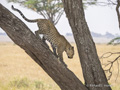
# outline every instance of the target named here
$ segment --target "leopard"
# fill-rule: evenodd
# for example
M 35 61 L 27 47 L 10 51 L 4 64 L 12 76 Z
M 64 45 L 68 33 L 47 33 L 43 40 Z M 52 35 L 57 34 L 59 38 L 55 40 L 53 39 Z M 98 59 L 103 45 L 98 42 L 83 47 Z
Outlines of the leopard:
M 23 19 L 27 21 L 27 22 L 34 23 L 36 22 L 39 29 L 35 31 L 36 36 L 39 37 L 41 37 L 38 35 L 43 35 L 43 41 L 46 40 L 51 44 L 53 51 L 53 52 L 65 66 L 68 66 L 64 63 L 63 58 L 63 52 L 65 51 L 68 57 L 68 58 L 72 59 L 74 55 L 74 48 L 67 40 L 64 36 L 59 33 L 54 25 L 50 20 L 46 19 L 34 19 L 32 20 L 25 17 L 24 15 L 19 9 L 15 8 L 14 7 L 12 4 L 11 8 L 15 11 L 16 11 L 21 15 Z

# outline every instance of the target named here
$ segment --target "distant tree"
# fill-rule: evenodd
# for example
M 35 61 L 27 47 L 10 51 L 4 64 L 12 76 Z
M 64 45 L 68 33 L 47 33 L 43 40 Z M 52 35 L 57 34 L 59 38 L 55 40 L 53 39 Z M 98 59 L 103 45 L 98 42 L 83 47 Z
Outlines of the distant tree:
M 42 15 L 45 19 L 49 19 L 55 26 L 57 24 L 64 11 L 63 8 L 63 6 L 61 0 L 6 0 L 9 2 L 20 3 L 20 5 L 22 5 L 35 11 L 39 14 Z
M 22 5 L 35 11 L 39 14 L 42 15 L 45 19 L 49 19 L 55 26 L 57 24 L 64 12 L 63 7 L 62 1 L 60 0 L 6 0 L 9 2 L 20 3 L 20 5 Z M 83 1 L 84 7 L 85 8 L 89 7 L 88 6 L 88 5 L 92 5 L 96 4 L 97 0 L 83 0 L 84 2 Z

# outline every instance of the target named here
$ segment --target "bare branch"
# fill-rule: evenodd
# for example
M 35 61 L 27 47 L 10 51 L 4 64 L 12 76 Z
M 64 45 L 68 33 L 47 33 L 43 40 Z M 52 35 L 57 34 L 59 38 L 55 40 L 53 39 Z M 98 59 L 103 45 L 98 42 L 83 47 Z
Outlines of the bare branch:
M 110 2 L 96 2 L 94 5 L 93 2 L 89 1 L 90 2 L 85 2 L 82 4 L 87 5 L 93 5 L 106 6 L 113 5 L 117 5 L 117 4 L 111 1 L 112 2 L 108 1 Z
M 58 15 L 54 23 L 54 25 L 56 25 L 60 19 L 62 15 L 64 12 L 64 10 L 62 10 Z
M 120 54 L 120 52 L 113 52 L 115 53 L 109 52 L 107 52 L 103 54 L 100 58 L 100 59 L 107 58 L 108 58 L 114 54 Z M 108 55 L 107 56 L 107 54 L 108 54 Z
M 112 76 L 112 74 L 113 72 L 111 71 L 115 62 L 117 62 L 117 66 L 118 66 L 118 73 L 115 81 L 117 80 L 119 74 L 119 63 L 118 61 L 120 57 L 120 52 L 115 52 L 115 53 L 112 53 L 112 52 L 107 52 L 105 53 L 101 56 L 100 59 L 107 58 L 111 57 L 112 55 L 114 55 L 114 54 L 119 54 L 119 56 L 116 57 L 113 61 L 108 61 L 108 63 L 107 64 L 103 64 L 104 65 L 104 69 L 105 67 L 109 66 L 109 68 L 103 71 L 108 72 L 110 75 L 108 76 L 108 80 L 110 80 Z M 109 66 L 110 65 L 110 66 Z
M 41 15 L 46 19 L 48 19 L 48 17 L 44 12 L 40 11 L 38 12 L 37 13 Z
M 114 2 L 110 0 L 108 0 L 108 2 L 114 5 L 116 5 L 116 2 Z
M 115 81 L 116 83 L 119 73 L 119 63 L 117 59 L 118 69 L 118 73 Z
M 108 61 L 110 62 L 104 66 L 107 67 L 109 65 L 111 66 L 107 69 L 105 71 L 110 73 L 109 77 L 108 75 L 108 80 L 110 80 L 112 75 L 112 71 L 111 70 L 113 66 L 113 65 L 117 60 L 118 62 L 119 57 L 120 58 L 120 54 L 117 58 L 114 58 L 116 59 L 112 61 Z

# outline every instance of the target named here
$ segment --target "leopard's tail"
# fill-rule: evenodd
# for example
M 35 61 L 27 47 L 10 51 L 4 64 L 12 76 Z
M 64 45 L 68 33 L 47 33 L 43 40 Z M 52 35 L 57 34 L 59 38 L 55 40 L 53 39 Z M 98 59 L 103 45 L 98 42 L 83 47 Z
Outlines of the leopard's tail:
M 21 11 L 15 8 L 14 8 L 13 4 L 11 7 L 14 11 L 20 12 L 19 13 L 23 18 L 24 19 L 29 22 L 38 22 L 38 19 L 31 20 L 26 18 Z

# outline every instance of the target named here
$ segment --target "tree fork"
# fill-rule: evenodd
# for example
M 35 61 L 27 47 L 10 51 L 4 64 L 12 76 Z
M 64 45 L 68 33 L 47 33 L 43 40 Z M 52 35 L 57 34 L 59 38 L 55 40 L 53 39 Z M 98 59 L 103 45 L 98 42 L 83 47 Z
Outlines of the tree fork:
M 46 48 L 43 42 L 42 44 L 42 41 L 36 37 L 24 23 L 9 11 L 3 6 L 0 3 L 0 26 L 14 42 L 15 43 L 23 49 L 24 49 L 27 54 L 31 57 L 32 57 L 35 62 L 40 65 L 49 76 L 58 84 L 61 89 L 62 90 L 87 90 L 87 89 L 75 75 L 59 61 L 47 47 Z

